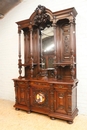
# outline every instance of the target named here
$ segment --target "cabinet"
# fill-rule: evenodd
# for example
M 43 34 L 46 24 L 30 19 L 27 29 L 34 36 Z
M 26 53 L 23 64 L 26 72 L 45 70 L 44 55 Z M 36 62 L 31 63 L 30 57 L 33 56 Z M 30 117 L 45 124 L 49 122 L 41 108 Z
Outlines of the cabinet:
M 77 14 L 77 13 L 74 7 L 72 8 L 67 9 L 55 12 L 53 12 L 45 7 L 40 5 L 39 5 L 32 14 L 29 19 L 24 20 L 17 22 L 16 22 L 18 26 L 19 42 L 19 55 L 18 63 L 19 73 L 19 77 L 13 79 L 14 83 L 15 91 L 15 103 L 14 108 L 24 110 L 30 113 L 31 112 L 36 112 L 48 115 L 50 117 L 53 119 L 57 118 L 65 120 L 69 123 L 72 123 L 75 117 L 78 113 L 77 104 L 77 86 L 78 82 L 76 74 L 77 70 L 76 69 L 76 41 L 75 18 Z M 21 47 L 22 41 L 21 43 L 22 37 L 24 37 L 24 48 L 22 48 Z M 24 74 L 22 74 L 23 69 L 24 70 Z M 21 52 L 24 49 L 24 53 Z

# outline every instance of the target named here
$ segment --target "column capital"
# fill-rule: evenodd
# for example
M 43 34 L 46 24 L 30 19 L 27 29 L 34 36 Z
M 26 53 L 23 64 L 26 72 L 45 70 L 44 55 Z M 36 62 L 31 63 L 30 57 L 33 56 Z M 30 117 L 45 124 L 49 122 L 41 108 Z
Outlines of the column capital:
M 22 26 L 18 25 L 18 33 L 21 34 L 21 27 Z

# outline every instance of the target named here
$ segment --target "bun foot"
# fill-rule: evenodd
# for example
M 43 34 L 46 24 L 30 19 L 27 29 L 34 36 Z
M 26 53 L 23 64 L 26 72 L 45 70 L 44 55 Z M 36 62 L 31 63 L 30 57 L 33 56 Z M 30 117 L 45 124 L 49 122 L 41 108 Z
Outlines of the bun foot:
M 73 124 L 73 121 L 67 121 L 68 124 Z
M 26 113 L 30 114 L 32 112 L 29 111 Z
M 21 109 L 17 108 L 15 108 L 16 111 L 17 109 L 17 111 Z
M 55 120 L 55 118 L 54 117 L 50 117 L 51 120 Z

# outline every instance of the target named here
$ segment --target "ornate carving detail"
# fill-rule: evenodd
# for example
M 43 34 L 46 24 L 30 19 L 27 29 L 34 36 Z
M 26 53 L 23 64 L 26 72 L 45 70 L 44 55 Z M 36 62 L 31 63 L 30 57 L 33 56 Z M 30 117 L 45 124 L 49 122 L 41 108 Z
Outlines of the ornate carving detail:
M 60 97 L 58 98 L 64 98 L 64 94 L 62 93 L 61 92 L 58 96 Z
M 71 104 L 71 100 L 72 92 L 70 91 L 68 91 L 68 98 L 67 96 L 68 100 L 68 113 L 69 115 L 72 111 Z
M 71 71 L 71 75 L 73 80 L 74 80 L 75 72 L 74 68 L 75 70 L 74 59 L 74 52 L 75 51 L 71 50 L 71 67 L 70 65 Z
M 40 5 L 36 8 L 35 13 L 36 11 L 36 16 L 34 18 L 34 24 L 38 27 L 43 30 L 45 27 L 46 26 L 48 26 L 49 28 L 50 24 L 50 17 L 47 13 L 46 15 L 46 8 L 43 6 Z
M 64 56 L 66 56 L 70 54 L 70 31 L 69 26 L 64 26 L 63 29 L 64 41 Z
M 54 101 L 54 88 L 53 84 L 50 84 L 50 109 L 52 113 L 54 110 L 54 102 L 57 102 L 55 101 L 57 100 Z
M 17 78 L 22 78 L 21 73 L 22 75 L 22 66 L 21 59 L 19 59 L 18 62 L 19 73 L 19 77 Z
M 54 60 L 53 57 L 49 57 L 48 62 L 49 66 L 48 64 L 49 68 L 53 68 L 53 64 Z
M 67 53 L 69 52 L 69 37 L 67 36 L 65 36 L 64 43 L 64 52 Z
M 63 107 L 65 106 L 61 105 L 60 104 L 59 109 L 63 110 L 65 108 Z

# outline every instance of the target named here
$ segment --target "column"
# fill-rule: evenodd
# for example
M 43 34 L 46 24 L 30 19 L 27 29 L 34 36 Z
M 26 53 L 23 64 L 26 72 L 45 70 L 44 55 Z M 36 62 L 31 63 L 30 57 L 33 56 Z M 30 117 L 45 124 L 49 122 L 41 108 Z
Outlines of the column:
M 33 51 L 32 38 L 32 33 L 33 31 L 31 23 L 29 27 L 30 33 L 30 60 L 29 58 L 30 62 L 29 60 L 30 68 L 30 70 L 31 76 L 30 76 L 32 79 L 33 75 Z
M 19 78 L 22 78 L 21 74 L 22 72 L 21 67 L 22 69 L 21 56 L 21 29 L 20 25 L 18 25 L 18 29 L 19 39 L 19 57 L 18 61 L 19 73 Z

